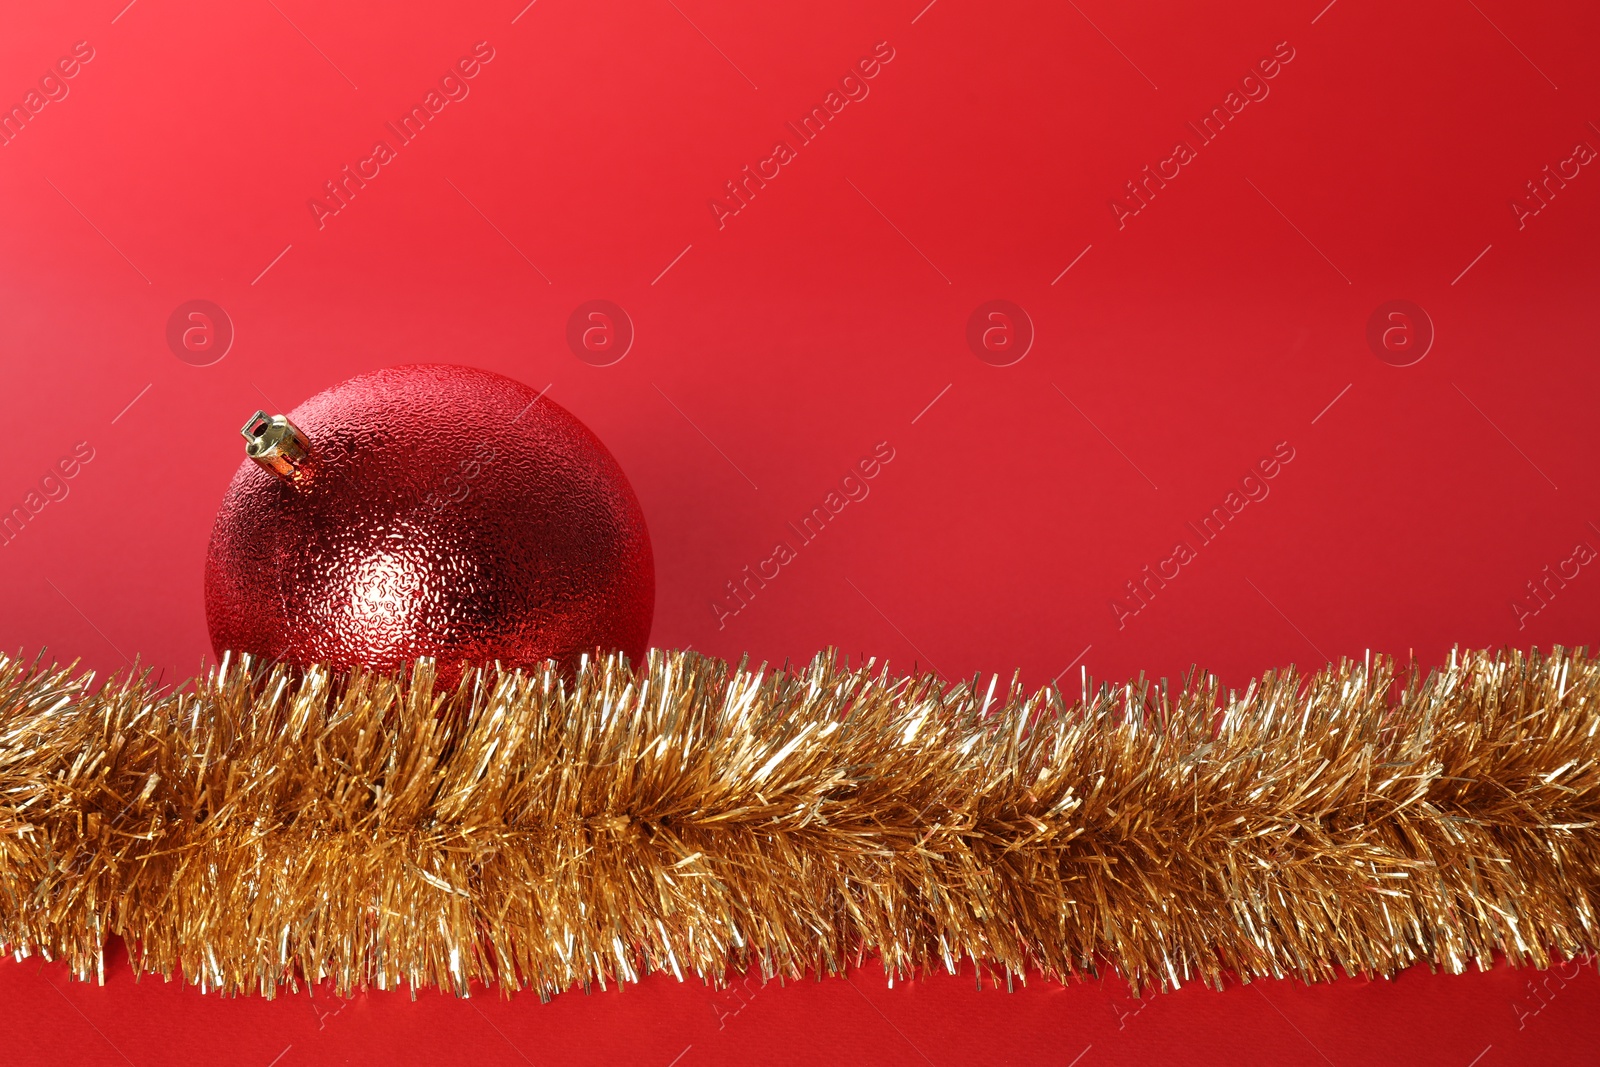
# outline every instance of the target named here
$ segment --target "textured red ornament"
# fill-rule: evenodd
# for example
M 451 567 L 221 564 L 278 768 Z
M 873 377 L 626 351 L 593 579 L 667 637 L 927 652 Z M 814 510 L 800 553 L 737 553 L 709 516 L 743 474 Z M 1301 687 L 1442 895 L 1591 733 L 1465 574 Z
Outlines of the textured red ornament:
M 654 601 L 653 561 L 643 514 L 623 472 L 603 444 L 571 414 L 520 382 L 486 371 L 450 365 L 410 365 L 362 375 L 314 396 L 281 420 L 252 419 L 252 453 L 233 479 L 213 529 L 206 572 L 206 606 L 213 647 L 291 663 L 394 669 L 419 656 L 436 657 L 444 678 L 455 678 L 461 661 L 525 667 L 598 649 L 624 651 L 636 665 L 646 652 Z M 264 450 L 276 434 L 282 447 Z

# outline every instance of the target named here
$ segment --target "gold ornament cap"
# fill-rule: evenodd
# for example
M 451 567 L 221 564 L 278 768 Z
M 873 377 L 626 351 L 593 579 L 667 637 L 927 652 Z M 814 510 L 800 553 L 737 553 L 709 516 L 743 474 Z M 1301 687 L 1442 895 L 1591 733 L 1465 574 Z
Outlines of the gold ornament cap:
M 293 480 L 309 473 L 310 443 L 302 431 L 282 415 L 269 416 L 264 410 L 258 410 L 245 424 L 240 432 L 246 441 L 246 455 L 265 468 L 281 478 Z

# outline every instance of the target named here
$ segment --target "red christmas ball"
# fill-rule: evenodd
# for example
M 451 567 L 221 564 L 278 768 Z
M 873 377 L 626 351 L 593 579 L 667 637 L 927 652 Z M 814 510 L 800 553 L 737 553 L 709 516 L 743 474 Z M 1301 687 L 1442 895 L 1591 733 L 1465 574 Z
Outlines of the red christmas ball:
M 602 443 L 571 414 L 520 382 L 475 368 L 413 364 L 362 375 L 320 393 L 283 417 L 258 412 L 244 428 L 248 458 L 235 475 L 215 522 L 206 568 L 206 609 L 213 647 L 295 664 L 393 670 L 422 655 L 437 658 L 442 678 L 454 679 L 461 663 L 530 667 L 552 658 L 568 663 L 583 652 L 621 650 L 637 665 L 645 654 L 654 604 L 653 560 L 642 512 L 622 470 Z

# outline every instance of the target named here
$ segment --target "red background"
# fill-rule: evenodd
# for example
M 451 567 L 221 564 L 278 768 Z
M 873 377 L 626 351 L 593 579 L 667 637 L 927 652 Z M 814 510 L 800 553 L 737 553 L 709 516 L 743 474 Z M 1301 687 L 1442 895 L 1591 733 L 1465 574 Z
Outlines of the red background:
M 236 430 L 257 406 L 279 411 L 362 369 L 423 359 L 472 363 L 532 382 L 593 427 L 628 471 L 650 521 L 659 578 L 654 644 L 801 661 L 827 645 L 958 676 L 1020 668 L 1026 682 L 1177 674 L 1196 661 L 1236 685 L 1268 666 L 1385 651 L 1438 663 L 1453 645 L 1592 643 L 1600 585 L 1586 570 L 1539 603 L 1526 585 L 1600 536 L 1595 464 L 1599 177 L 1586 166 L 1521 225 L 1510 203 L 1582 141 L 1599 149 L 1594 6 L 1471 0 L 1270 4 L 873 2 L 745 5 L 687 0 L 345 4 L 101 0 L 71 7 L 11 4 L 0 39 L 0 102 L 18 102 L 81 39 L 95 55 L 1 152 L 1 507 L 23 505 L 56 461 L 87 441 L 95 457 L 0 550 L 0 644 L 115 670 L 134 657 L 180 679 L 209 658 L 200 583 L 211 518 L 242 452 Z M 1600 1024 L 1600 978 L 1591 964 L 1570 982 L 1519 971 L 1184 991 L 1135 1003 L 1113 983 L 975 991 L 970 973 L 888 987 L 872 965 L 846 979 L 722 992 L 657 977 L 621 992 L 459 1001 L 436 994 L 224 1000 L 110 967 L 100 988 L 35 959 L 0 966 L 6 1063 L 332 1062 L 837 1063 L 1440 1063 L 1589 1063 Z M 721 228 L 707 204 L 882 41 L 895 53 L 856 101 Z M 495 58 L 322 229 L 307 204 L 481 40 Z M 713 603 L 881 440 L 896 458 L 798 559 L 720 626 Z M 1211 545 L 1122 624 L 1110 602 L 1283 441 L 1296 457 Z M 567 349 L 567 316 L 591 298 L 624 307 L 637 337 L 621 362 L 596 368 Z M 995 368 L 967 348 L 967 318 L 991 298 L 1022 306 L 1037 336 L 1021 362 Z M 1367 346 L 1367 318 L 1394 298 L 1425 308 L 1437 337 L 1421 362 L 1395 368 Z M 222 306 L 237 336 L 220 362 L 194 367 L 168 349 L 167 317 L 191 298 Z M 1282 41 L 1295 55 L 1210 145 L 1189 130 Z M 1182 138 L 1198 156 L 1121 227 L 1108 202 Z

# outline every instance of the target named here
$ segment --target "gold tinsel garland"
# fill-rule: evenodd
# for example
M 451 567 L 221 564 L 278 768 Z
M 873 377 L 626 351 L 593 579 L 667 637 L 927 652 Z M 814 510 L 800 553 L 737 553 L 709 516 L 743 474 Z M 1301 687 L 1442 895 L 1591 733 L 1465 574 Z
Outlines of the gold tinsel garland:
M 161 693 L 142 677 L 95 687 L 91 676 L 0 657 L 0 944 L 65 960 L 83 978 L 101 969 L 107 936 L 126 938 L 132 966 L 229 992 L 331 978 L 338 989 L 440 986 L 464 994 L 473 980 L 548 993 L 660 971 L 719 980 L 752 964 L 768 976 L 840 972 L 869 952 L 897 975 L 971 958 L 995 972 L 1063 977 L 1109 964 L 1139 987 L 1235 977 L 1390 974 L 1417 962 L 1457 972 L 1496 955 L 1539 967 L 1598 947 L 1600 659 L 1556 647 L 1550 654 L 1468 652 L 1424 678 L 1385 659 L 1266 674 L 1237 694 L 1200 675 L 1178 691 L 1138 682 L 1067 702 L 1058 691 L 897 677 L 823 656 L 803 670 L 750 669 L 687 653 L 655 653 L 641 676 L 616 661 L 589 662 L 575 675 L 482 671 L 441 692 L 426 661 L 407 678 L 262 668 L 239 658 L 177 692 Z

